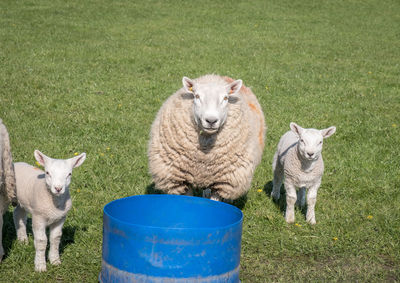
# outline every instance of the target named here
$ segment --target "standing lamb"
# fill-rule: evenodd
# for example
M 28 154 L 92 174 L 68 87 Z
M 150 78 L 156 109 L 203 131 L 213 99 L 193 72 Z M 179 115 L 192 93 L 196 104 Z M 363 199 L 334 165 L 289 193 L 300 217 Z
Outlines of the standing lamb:
M 17 233 L 18 240 L 22 242 L 27 242 L 26 226 L 27 212 L 31 213 L 32 217 L 32 228 L 34 236 L 34 244 L 36 252 L 35 259 L 35 271 L 46 271 L 46 262 L 45 255 L 47 243 L 46 229 L 49 225 L 50 235 L 50 241 L 49 260 L 51 264 L 56 265 L 61 263 L 59 256 L 59 245 L 62 233 L 62 229 L 66 216 L 72 205 L 69 191 L 69 187 L 71 180 L 72 169 L 81 165 L 84 161 L 86 157 L 85 152 L 79 155 L 69 159 L 53 159 L 45 155 L 36 149 L 33 154 L 40 165 L 44 166 L 45 172 L 26 163 L 21 162 L 15 163 L 16 184 L 17 198 L 18 204 L 14 211 L 14 222 Z
M 254 172 L 261 159 L 263 151 L 266 127 L 262 110 L 256 97 L 248 87 L 242 85 L 242 81 L 216 75 L 206 75 L 193 80 L 183 76 L 183 87 L 167 99 L 159 111 L 152 125 L 148 152 L 150 172 L 156 187 L 169 194 L 182 194 L 193 195 L 193 188 L 207 189 L 202 194 L 215 200 L 234 200 L 247 193 L 250 187 Z
M 15 202 L 15 175 L 12 161 L 12 157 L 10 144 L 9 137 L 7 130 L 1 119 L 0 120 L 0 261 L 1 263 L 4 254 L 4 250 L 2 244 L 2 235 L 3 219 L 3 215 L 7 209 L 11 201 Z
M 277 201 L 280 197 L 280 190 L 283 180 L 285 180 L 286 200 L 287 205 L 285 218 L 287 223 L 293 223 L 295 219 L 294 208 L 297 199 L 296 188 L 301 188 L 299 196 L 300 206 L 304 206 L 305 202 L 305 188 L 308 188 L 307 197 L 307 208 L 306 219 L 311 225 L 316 223 L 314 210 L 316 201 L 317 193 L 321 182 L 324 169 L 324 165 L 321 152 L 323 144 L 323 139 L 331 136 L 337 129 L 333 126 L 323 130 L 311 129 L 305 129 L 292 122 L 290 125 L 291 130 L 284 134 L 280 140 L 273 161 L 273 171 L 274 175 L 273 188 L 271 195 Z

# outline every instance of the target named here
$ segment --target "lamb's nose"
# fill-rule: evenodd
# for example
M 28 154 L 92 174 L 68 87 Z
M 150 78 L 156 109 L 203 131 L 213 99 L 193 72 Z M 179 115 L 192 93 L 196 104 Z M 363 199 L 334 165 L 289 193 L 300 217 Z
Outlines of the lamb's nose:
M 309 157 L 312 157 L 314 153 L 310 152 L 312 153 L 308 152 L 307 153 Z
M 218 118 L 214 117 L 209 117 L 205 119 L 207 123 L 211 124 L 209 125 L 214 125 L 218 120 Z
M 62 187 L 55 187 L 55 189 L 58 193 L 59 192 L 62 190 Z

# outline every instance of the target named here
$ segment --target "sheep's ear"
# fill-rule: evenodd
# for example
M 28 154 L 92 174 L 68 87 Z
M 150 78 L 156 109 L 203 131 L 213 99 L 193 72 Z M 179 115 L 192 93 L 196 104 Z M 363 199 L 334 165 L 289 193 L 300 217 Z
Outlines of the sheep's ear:
M 189 93 L 194 93 L 194 83 L 192 79 L 191 81 L 191 79 L 187 77 L 183 77 L 182 81 L 184 89 Z
M 227 90 L 228 94 L 233 95 L 237 93 L 240 89 L 242 86 L 242 80 L 238 79 L 240 80 L 237 80 L 231 83 L 227 86 Z
M 332 126 L 326 129 L 320 130 L 321 134 L 324 137 L 322 138 L 327 138 L 334 134 L 336 131 L 336 127 L 334 126 Z
M 86 158 L 86 153 L 82 153 L 79 155 L 69 159 L 71 163 L 72 167 L 73 168 L 80 167 L 78 166 L 82 165 Z
M 290 128 L 296 135 L 300 137 L 304 130 L 304 129 L 295 123 L 293 122 L 290 123 Z
M 34 153 L 35 158 L 39 164 L 43 166 L 44 167 L 46 162 L 50 159 L 50 158 L 38 150 L 35 150 Z

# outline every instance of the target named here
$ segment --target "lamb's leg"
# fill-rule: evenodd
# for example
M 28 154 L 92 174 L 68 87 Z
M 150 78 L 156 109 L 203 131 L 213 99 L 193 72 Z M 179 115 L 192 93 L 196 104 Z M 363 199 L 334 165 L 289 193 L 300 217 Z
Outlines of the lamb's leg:
M 287 223 L 293 223 L 295 220 L 295 205 L 297 197 L 296 189 L 293 185 L 289 183 L 285 183 L 286 195 L 286 201 L 287 205 L 286 210 L 285 219 Z
M 28 239 L 26 231 L 27 214 L 25 210 L 19 205 L 17 205 L 17 206 L 14 210 L 13 215 L 14 223 L 17 235 L 17 239 L 21 242 L 26 243 L 28 242 Z
M 306 189 L 307 188 L 303 187 L 299 189 L 297 193 L 297 203 L 296 203 L 300 208 L 304 207 L 306 200 Z
M 50 263 L 54 265 L 58 265 L 62 263 L 61 262 L 59 255 L 59 246 L 62 234 L 62 228 L 65 221 L 65 217 L 59 221 L 50 225 L 49 229 L 50 231 L 50 242 L 49 259 Z
M 35 215 L 32 215 L 32 226 L 34 237 L 34 244 L 36 253 L 35 254 L 35 271 L 41 272 L 46 271 L 46 262 L 45 255 L 47 243 L 46 229 L 46 225 L 45 220 L 39 217 L 35 217 Z
M 282 185 L 284 177 L 284 173 L 283 168 L 275 158 L 274 157 L 274 161 L 275 163 L 273 167 L 274 170 L 273 187 L 271 194 L 271 196 L 275 201 L 279 200 L 280 196 L 280 189 Z
M 320 182 L 318 182 L 318 183 L 310 188 L 307 195 L 307 206 L 306 221 L 310 223 L 311 224 L 316 224 L 315 215 L 315 206 L 316 202 L 317 194 L 320 184 Z

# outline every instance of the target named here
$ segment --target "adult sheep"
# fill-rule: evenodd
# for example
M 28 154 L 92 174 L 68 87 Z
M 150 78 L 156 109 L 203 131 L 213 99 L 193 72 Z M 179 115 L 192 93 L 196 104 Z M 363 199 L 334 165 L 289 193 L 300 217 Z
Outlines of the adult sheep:
M 255 169 L 261 160 L 264 146 L 266 128 L 262 110 L 256 97 L 249 88 L 243 85 L 242 81 L 216 75 L 206 75 L 193 80 L 183 76 L 183 87 L 167 99 L 160 109 L 151 128 L 150 139 L 148 153 L 150 173 L 157 188 L 168 194 L 180 194 L 193 195 L 193 188 L 205 189 L 202 194 L 214 200 L 220 200 L 232 201 L 246 194 L 249 190 Z
M 4 254 L 4 250 L 2 244 L 2 237 L 3 215 L 6 211 L 11 201 L 16 202 L 16 191 L 15 189 L 16 185 L 14 167 L 13 167 L 11 150 L 8 132 L 5 126 L 0 118 L 0 263 Z

